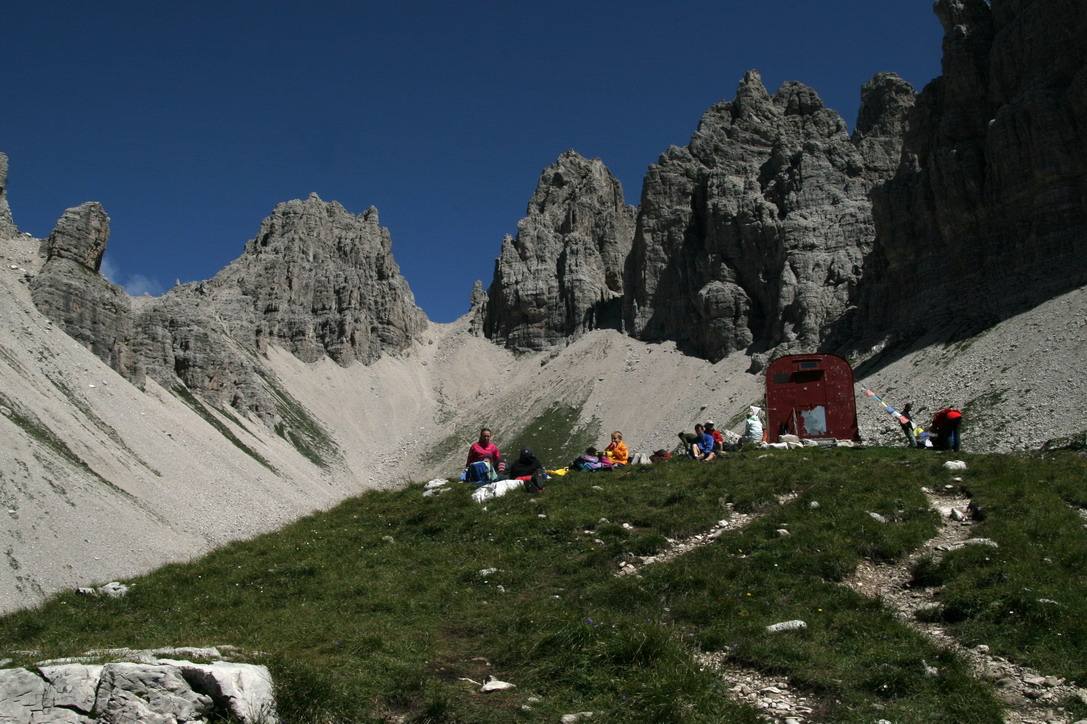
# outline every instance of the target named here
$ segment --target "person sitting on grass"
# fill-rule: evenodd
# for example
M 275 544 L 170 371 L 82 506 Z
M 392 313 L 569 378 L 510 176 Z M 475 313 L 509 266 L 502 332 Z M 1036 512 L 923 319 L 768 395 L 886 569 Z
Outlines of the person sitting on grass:
M 714 438 L 705 429 L 703 425 L 699 424 L 695 428 L 696 435 L 698 435 L 698 439 L 691 447 L 691 455 L 695 458 L 704 461 L 710 461 L 716 458 Z
M 627 447 L 622 440 L 622 432 L 616 431 L 611 434 L 611 442 L 608 447 L 604 450 L 603 455 L 614 465 L 626 465 L 629 461 L 629 452 Z
M 509 466 L 510 479 L 523 481 L 525 485 L 525 490 L 529 492 L 542 492 L 547 478 L 544 466 L 535 455 L 532 449 L 524 446 L 521 451 L 519 458 Z
M 741 439 L 741 443 L 758 443 L 763 441 L 763 434 L 764 430 L 760 416 L 761 408 L 756 406 L 750 406 L 749 411 L 749 415 L 745 422 L 745 432 Z
M 715 428 L 715 422 L 712 420 L 708 420 L 704 426 L 704 431 L 712 436 L 714 440 L 714 452 L 724 452 L 724 438 L 722 433 Z
M 538 459 L 531 448 L 525 447 L 520 452 L 520 457 L 509 466 L 510 479 L 525 479 L 529 477 L 537 470 L 541 470 L 545 467 Z
M 492 431 L 488 428 L 481 428 L 479 440 L 471 445 L 467 457 L 466 468 L 475 462 L 490 458 L 492 464 L 499 477 L 505 477 L 506 465 L 497 446 L 491 441 Z
M 593 447 L 590 446 L 586 451 L 572 462 L 570 467 L 576 470 L 593 471 L 606 470 L 610 471 L 613 466 L 611 462 Z
M 467 474 L 471 481 L 479 485 L 484 485 L 498 480 L 499 476 L 494 467 L 491 456 L 486 456 L 472 465 L 482 466 L 481 469 L 473 471 L 470 464 Z

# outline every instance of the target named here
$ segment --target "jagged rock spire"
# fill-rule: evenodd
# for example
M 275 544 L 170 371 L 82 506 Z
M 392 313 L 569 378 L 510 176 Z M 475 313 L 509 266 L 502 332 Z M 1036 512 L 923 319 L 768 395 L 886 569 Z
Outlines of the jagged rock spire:
M 716 360 L 738 349 L 755 353 L 816 348 L 854 304 L 862 262 L 875 237 L 867 194 L 887 165 L 886 154 L 873 163 L 850 139 L 841 116 L 825 108 L 817 92 L 801 84 L 788 81 L 771 97 L 756 71 L 748 71 L 740 83 L 734 101 L 719 103 L 705 113 L 687 148 L 671 148 L 646 174 L 633 247 L 627 267 L 626 329 L 646 340 L 675 339 L 693 353 Z
M 536 189 L 529 202 L 526 217 L 519 222 L 517 237 L 505 237 L 488 294 L 485 332 L 488 337 L 513 348 L 540 350 L 595 328 L 620 328 L 625 263 L 633 234 L 635 208 L 625 205 L 622 186 L 599 159 L 587 160 L 571 149 L 543 171 Z

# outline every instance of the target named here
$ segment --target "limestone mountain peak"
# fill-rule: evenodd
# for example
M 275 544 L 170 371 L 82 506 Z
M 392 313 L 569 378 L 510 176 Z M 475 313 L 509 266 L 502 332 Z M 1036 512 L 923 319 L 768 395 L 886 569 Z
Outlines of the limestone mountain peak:
M 514 348 L 538 350 L 562 343 L 592 328 L 620 328 L 624 287 L 623 274 L 633 235 L 635 209 L 625 204 L 621 185 L 599 159 L 587 159 L 569 149 L 543 171 L 515 237 L 505 236 L 488 293 L 485 335 Z

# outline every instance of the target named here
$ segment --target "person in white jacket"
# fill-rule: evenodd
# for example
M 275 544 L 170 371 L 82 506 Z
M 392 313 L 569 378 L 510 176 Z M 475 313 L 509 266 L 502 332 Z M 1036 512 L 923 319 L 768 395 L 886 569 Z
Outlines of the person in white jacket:
M 745 432 L 741 438 L 741 442 L 748 443 L 757 443 L 763 441 L 763 426 L 760 416 L 761 408 L 752 405 L 749 409 L 749 415 L 745 422 Z

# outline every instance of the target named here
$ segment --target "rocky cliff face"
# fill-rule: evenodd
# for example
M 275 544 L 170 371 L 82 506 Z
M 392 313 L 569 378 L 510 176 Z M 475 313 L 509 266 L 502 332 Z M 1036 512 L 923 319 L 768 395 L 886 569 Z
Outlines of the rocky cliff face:
M 938 0 L 934 7 L 945 29 L 943 73 L 919 94 L 894 74 L 880 73 L 864 86 L 855 132 L 850 138 L 840 117 L 825 107 L 812 89 L 788 82 L 771 97 L 754 71 L 745 76 L 734 99 L 709 109 L 687 148 L 671 148 L 646 174 L 633 242 L 622 274 L 623 323 L 615 323 L 616 279 L 602 279 L 598 261 L 572 285 L 565 276 L 586 232 L 564 238 L 565 210 L 579 207 L 578 195 L 611 214 L 617 207 L 596 196 L 598 187 L 551 184 L 552 169 L 546 171 L 516 238 L 505 241 L 488 304 L 485 331 L 508 346 L 539 349 L 591 327 L 619 327 L 642 340 L 675 340 L 691 353 L 715 360 L 741 349 L 755 355 L 755 366 L 768 355 L 825 348 L 863 348 L 892 339 L 912 340 L 935 329 L 946 335 L 967 335 L 1087 282 L 1087 257 L 1079 248 L 1087 226 L 1087 7 L 1073 0 Z M 587 219 L 585 208 L 571 218 Z
M 341 364 L 374 362 L 382 353 L 401 351 L 425 328 L 426 321 L 391 255 L 391 241 L 373 209 L 355 217 L 337 203 L 327 203 L 312 195 L 308 200 L 283 203 L 262 224 L 259 235 L 248 243 L 242 256 L 211 280 L 176 287 L 161 298 L 135 300 L 97 274 L 108 239 L 108 219 L 100 204 L 92 203 L 67 211 L 43 248 L 48 260 L 31 284 L 36 306 L 130 380 L 142 385 L 144 372 L 169 389 L 179 382 L 214 403 L 254 413 L 273 426 L 284 422 L 284 399 L 262 369 L 259 355 L 274 343 L 310 363 L 327 355 Z
M 7 198 L 6 190 L 8 170 L 8 158 L 4 153 L 0 153 L 0 238 L 9 237 L 18 232 L 14 224 Z
M 108 281 L 98 273 L 109 236 L 109 218 L 98 202 L 89 202 L 77 207 L 66 210 L 48 239 L 42 242 L 41 251 L 45 261 L 41 270 L 30 282 L 31 294 L 35 304 L 72 336 L 125 377 L 142 387 L 144 374 L 142 363 L 133 355 L 131 302 L 124 290 Z
M 912 339 L 941 325 L 968 333 L 1087 282 L 1087 257 L 1078 248 L 1087 226 L 1087 5 L 1073 0 L 937 0 L 935 7 L 945 28 L 943 74 L 918 95 L 894 74 L 880 73 L 864 86 L 855 132 L 809 88 L 790 81 L 771 96 L 754 70 L 745 75 L 734 99 L 707 110 L 687 148 L 671 148 L 647 171 L 639 209 L 625 206 L 620 185 L 601 163 L 568 151 L 544 171 L 516 235 L 505 239 L 488 293 L 474 289 L 470 328 L 510 348 L 536 350 L 565 343 L 587 330 L 613 327 L 646 341 L 674 340 L 690 353 L 715 361 L 739 349 L 754 355 L 756 368 L 768 355 L 873 344 L 888 338 Z M 102 314 L 87 312 L 74 289 L 36 289 L 36 297 L 119 367 L 137 375 L 141 364 L 157 379 L 179 378 L 195 389 L 213 390 L 233 404 L 253 394 L 215 356 L 222 347 L 261 351 L 270 343 L 282 345 L 304 360 L 371 361 L 386 351 L 401 349 L 426 324 L 391 256 L 389 238 L 372 209 L 358 217 L 313 197 L 279 206 L 238 261 L 209 282 L 181 287 L 137 314 L 137 362 L 124 361 L 123 301 L 102 301 Z M 51 267 L 95 268 L 93 259 L 70 259 L 62 232 L 51 243 Z M 6 207 L 0 207 L 0 229 L 12 228 Z
M 568 340 L 588 330 L 603 328 L 620 329 L 624 288 L 624 267 L 633 236 L 635 209 L 625 204 L 621 185 L 599 160 L 588 160 L 569 150 L 542 172 L 536 191 L 530 199 L 526 217 L 519 222 L 517 236 L 505 238 L 488 294 L 484 332 L 489 338 L 513 348 L 539 350 Z
M 403 350 L 426 326 L 425 314 L 414 304 L 414 298 L 391 253 L 391 240 L 388 230 L 379 225 L 378 212 L 372 207 L 361 215 L 350 214 L 338 202 L 324 202 L 312 193 L 307 200 L 282 203 L 262 224 L 258 235 L 246 245 L 243 256 L 201 287 L 200 292 L 211 295 L 226 312 L 223 316 L 235 335 L 242 338 L 248 334 L 258 350 L 274 342 L 308 363 L 327 355 L 340 364 L 374 362 L 383 352 Z
M 833 326 L 855 303 L 864 258 L 872 246 L 874 233 L 867 193 L 895 166 L 903 116 L 912 104 L 913 90 L 898 77 L 882 73 L 865 86 L 858 130 L 851 139 L 839 114 L 827 109 L 813 90 L 797 83 L 786 83 L 771 97 L 755 71 L 747 72 L 733 101 L 717 104 L 705 114 L 688 148 L 671 148 L 646 174 L 633 248 L 627 267 L 628 290 L 626 318 L 630 332 L 645 340 L 675 339 L 694 353 L 715 361 L 737 350 L 786 352 L 817 348 Z
M 865 270 L 866 291 L 858 326 L 848 331 L 855 337 L 874 332 L 886 337 L 909 340 L 936 326 L 969 333 L 1087 282 L 1087 257 L 1081 249 L 1087 225 L 1087 7 L 1080 1 L 938 0 L 934 7 L 945 29 L 942 76 L 925 87 L 910 115 L 901 162 L 893 178 L 873 191 L 873 212 L 877 230 L 876 244 Z
M 754 71 L 746 75 L 735 99 L 708 110 L 688 148 L 672 148 L 647 173 L 636 221 L 623 203 L 620 187 L 599 161 L 589 162 L 571 151 L 545 170 L 516 236 L 505 240 L 490 290 L 484 329 L 488 337 L 513 348 L 542 349 L 594 328 L 618 328 L 644 340 L 675 340 L 697 355 L 717 360 L 736 350 L 782 351 L 818 348 L 833 326 L 855 305 L 862 266 L 874 238 L 868 191 L 897 167 L 905 114 L 913 105 L 914 89 L 892 74 L 879 74 L 863 88 L 860 118 L 852 139 L 839 115 L 825 108 L 813 89 L 789 82 L 771 97 Z

